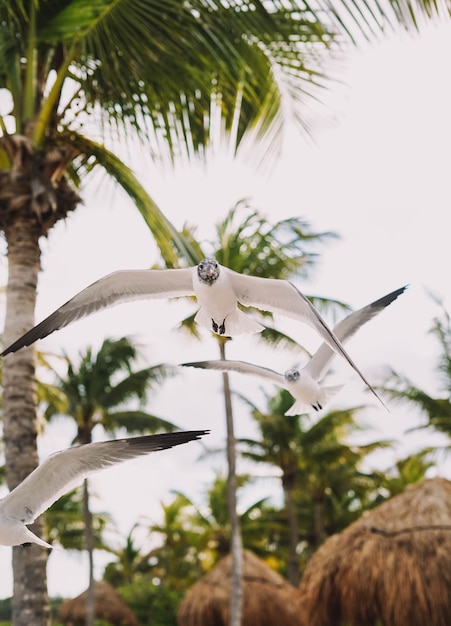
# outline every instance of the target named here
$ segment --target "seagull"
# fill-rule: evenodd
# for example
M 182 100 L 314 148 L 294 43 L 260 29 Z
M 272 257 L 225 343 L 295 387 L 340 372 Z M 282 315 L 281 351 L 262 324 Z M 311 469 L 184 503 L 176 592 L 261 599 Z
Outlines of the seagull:
M 294 403 L 284 415 L 291 416 L 311 413 L 315 411 L 320 411 L 331 398 L 341 389 L 344 385 L 325 387 L 318 385 L 329 369 L 336 354 L 326 343 L 322 343 L 320 347 L 303 368 L 293 368 L 288 370 L 283 374 L 267 368 L 236 360 L 213 360 L 184 363 L 180 366 L 217 370 L 225 372 L 237 372 L 261 377 L 289 391 L 295 399 Z M 335 335 L 343 343 L 349 340 L 361 327 L 384 309 L 402 294 L 408 286 L 404 286 L 352 313 L 339 322 L 334 328 Z
M 381 400 L 309 299 L 290 281 L 245 275 L 236 272 L 219 264 L 215 259 L 207 258 L 191 268 L 151 270 L 123 270 L 112 273 L 91 284 L 6 348 L 0 355 L 4 357 L 47 336 L 53 332 L 93 313 L 120 303 L 142 299 L 152 299 L 191 296 L 196 296 L 199 308 L 195 318 L 196 322 L 217 334 L 232 337 L 240 334 L 261 332 L 264 327 L 238 308 L 238 304 L 293 318 L 311 326 L 329 346 L 347 361 L 382 404 Z
M 206 430 L 194 430 L 143 436 L 79 445 L 53 454 L 34 470 L 16 487 L 0 501 L 0 544 L 8 546 L 21 545 L 27 543 L 35 543 L 43 547 L 52 548 L 50 544 L 37 536 L 27 527 L 65 493 L 81 483 L 90 475 L 119 463 L 156 451 L 162 450 L 199 439 L 210 431 Z

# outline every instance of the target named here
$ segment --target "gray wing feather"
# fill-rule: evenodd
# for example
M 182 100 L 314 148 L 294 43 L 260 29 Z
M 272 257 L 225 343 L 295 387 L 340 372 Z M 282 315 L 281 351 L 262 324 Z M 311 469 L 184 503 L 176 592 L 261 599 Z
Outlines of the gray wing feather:
M 305 322 L 317 331 L 324 341 L 347 361 L 374 395 L 385 408 L 385 404 L 363 374 L 325 321 L 313 305 L 296 286 L 288 281 L 275 279 L 268 279 L 243 275 L 229 270 L 230 278 L 238 300 L 241 304 L 284 315 Z
M 69 300 L 40 323 L 27 332 L 4 350 L 0 356 L 5 356 L 33 343 L 37 340 L 45 337 L 55 331 L 91 314 L 121 303 L 142 299 L 155 299 L 194 295 L 192 280 L 192 268 L 185 269 L 149 270 L 125 270 L 112 273 L 93 283 Z
M 253 307 L 270 312 L 285 315 L 312 324 L 312 318 L 317 316 L 312 313 L 312 309 L 316 311 L 308 299 L 288 281 L 279 279 L 273 279 L 244 275 L 238 273 L 231 270 L 227 270 L 230 275 L 230 280 L 238 301 L 245 306 Z
M 114 465 L 152 452 L 166 449 L 198 439 L 209 431 L 203 430 L 197 431 L 185 431 L 144 436 L 94 443 L 74 447 L 51 455 L 8 495 L 0 501 L 0 514 L 23 520 L 27 524 L 31 523 L 60 497 L 78 485 L 86 478 L 95 473 Z
M 234 372 L 261 377 L 266 379 L 282 387 L 285 387 L 285 379 L 283 375 L 271 369 L 251 364 L 250 363 L 237 360 L 209 360 L 207 361 L 202 361 L 183 363 L 180 366 L 215 370 L 225 372 Z

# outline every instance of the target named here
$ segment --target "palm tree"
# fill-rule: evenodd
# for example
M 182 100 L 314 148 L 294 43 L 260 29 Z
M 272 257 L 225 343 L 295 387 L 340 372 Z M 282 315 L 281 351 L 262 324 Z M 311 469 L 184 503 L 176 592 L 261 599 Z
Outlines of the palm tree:
M 176 624 L 176 614 L 178 606 L 189 587 L 202 577 L 219 559 L 230 551 L 230 526 L 227 507 L 227 479 L 219 473 L 208 487 L 200 502 L 196 504 L 183 493 L 175 492 L 173 498 L 161 505 L 162 519 L 149 525 L 149 534 L 159 544 L 144 552 L 140 550 L 133 537 L 134 527 L 119 550 L 110 552 L 116 556 L 116 560 L 106 565 L 103 578 L 115 586 L 142 623 Z M 269 526 L 265 521 L 265 508 L 264 499 L 254 503 L 240 514 L 240 524 L 243 530 L 243 544 L 250 549 L 262 552 L 262 545 L 269 533 Z M 248 483 L 248 478 L 239 476 L 238 481 L 240 486 Z
M 68 550 L 86 550 L 85 523 L 83 505 L 83 496 L 78 488 L 64 495 L 58 500 L 46 511 L 44 516 L 47 538 L 48 542 L 52 544 L 56 543 Z M 109 517 L 107 513 L 95 513 L 92 517 L 92 527 L 95 547 L 98 549 L 102 548 L 107 549 L 102 536 L 106 526 L 109 521 Z
M 380 386 L 388 395 L 404 404 L 415 406 L 424 414 L 426 421 L 420 428 L 432 429 L 443 434 L 447 439 L 451 438 L 451 319 L 443 304 L 438 298 L 434 298 L 440 308 L 440 314 L 435 317 L 430 332 L 438 341 L 440 351 L 437 366 L 437 381 L 443 393 L 438 397 L 432 395 L 427 391 L 417 386 L 407 377 L 393 370 L 389 372 L 384 383 Z M 450 445 L 444 447 L 449 450 Z
M 185 499 L 186 505 L 192 508 L 191 520 L 192 528 L 202 535 L 203 543 L 201 548 L 204 571 L 210 569 L 217 561 L 230 553 L 231 545 L 230 520 L 228 506 L 228 477 L 218 471 L 206 494 L 206 502 L 196 506 L 192 500 L 181 494 Z M 267 498 L 263 498 L 254 502 L 245 509 L 239 513 L 239 524 L 244 547 L 258 554 L 263 554 L 266 545 L 265 540 L 269 530 L 270 522 L 265 515 L 267 508 L 266 502 Z M 251 478 L 247 475 L 238 475 L 237 480 L 238 489 L 242 489 L 249 485 Z
M 271 223 L 265 216 L 248 204 L 246 200 L 241 200 L 229 211 L 224 219 L 216 225 L 216 241 L 208 244 L 215 251 L 214 256 L 219 263 L 237 272 L 270 278 L 287 279 L 306 277 L 312 270 L 318 258 L 314 251 L 316 246 L 334 235 L 330 232 L 314 233 L 307 221 L 300 218 L 290 218 Z M 230 546 L 232 557 L 231 590 L 231 626 L 239 626 L 241 620 L 242 542 L 237 509 L 237 497 L 236 456 L 233 411 L 228 373 L 222 373 L 224 403 L 226 420 L 228 477 L 228 506 L 231 537 Z M 295 348 L 296 344 L 287 336 L 269 326 L 261 335 L 265 340 L 273 343 L 284 342 Z M 217 336 L 220 358 L 224 360 L 226 356 L 227 337 Z M 194 316 L 190 316 L 180 323 L 193 334 L 198 335 L 194 322 Z M 201 250 L 200 245 L 195 239 L 193 231 L 186 227 L 184 233 L 194 249 Z M 315 298 L 315 303 L 324 305 L 322 298 Z M 273 316 L 259 312 L 267 320 Z M 344 306 L 336 301 L 336 305 Z
M 326 0 L 316 13 L 296 0 L 285 2 L 188 2 L 152 0 L 101 0 L 91 4 L 77 0 L 0 0 L 0 85 L 10 91 L 11 109 L 0 116 L 0 227 L 7 241 L 9 269 L 4 339 L 6 345 L 33 325 L 40 260 L 39 242 L 59 220 L 64 219 L 80 202 L 79 188 L 87 173 L 102 167 L 131 197 L 155 237 L 167 264 L 174 265 L 180 255 L 191 262 L 198 261 L 194 252 L 162 214 L 129 169 L 106 144 L 106 135 L 141 139 L 152 156 L 173 158 L 180 153 L 205 155 L 215 133 L 210 132 L 219 115 L 223 129 L 234 138 L 233 145 L 239 145 L 249 129 L 253 130 L 254 143 L 263 138 L 263 153 L 275 149 L 288 116 L 300 128 L 308 127 L 308 104 L 324 83 L 320 59 L 336 42 L 335 32 L 359 30 L 370 36 L 396 20 L 411 26 L 418 14 L 435 15 L 439 9 L 423 0 L 414 6 L 406 1 L 368 3 L 365 10 Z M 33 348 L 4 361 L 4 427 L 7 484 L 12 489 L 38 464 Z M 49 610 L 46 598 L 46 552 L 32 547 L 32 568 L 22 550 L 13 549 L 14 591 L 13 620 L 16 625 L 30 623 L 30 614 L 36 626 L 47 623 Z M 331 16 L 335 24 L 322 23 Z M 99 130 L 104 137 L 96 141 Z
M 169 162 L 182 152 L 189 158 L 196 154 L 205 155 L 215 133 L 211 132 L 219 116 L 221 125 L 239 146 L 247 130 L 254 129 L 255 146 L 262 137 L 262 150 L 275 149 L 288 107 L 293 111 L 298 128 L 307 125 L 301 110 L 306 111 L 305 101 L 323 84 L 318 60 L 334 38 L 316 18 L 297 6 L 252 4 L 252 11 L 243 5 L 215 3 L 150 0 L 103 0 L 91 4 L 74 0 L 0 0 L 0 85 L 10 93 L 10 110 L 0 114 L 0 227 L 7 243 L 9 269 L 4 337 L 6 345 L 33 325 L 40 260 L 40 239 L 80 204 L 80 186 L 90 172 L 103 168 L 134 202 L 154 236 L 168 267 L 176 264 L 180 256 L 192 264 L 200 259 L 164 216 L 125 163 L 109 147 L 115 138 L 142 142 L 148 153 Z M 38 464 L 33 348 L 4 361 L 4 432 L 6 448 L 6 475 L 9 488 L 13 488 Z M 13 622 L 29 625 L 32 614 L 35 625 L 46 624 L 49 611 L 46 599 L 46 553 L 33 547 L 31 561 L 23 551 L 13 549 L 14 597 Z
M 67 372 L 63 375 L 56 373 L 57 383 L 53 386 L 48 385 L 47 404 L 44 413 L 45 418 L 50 420 L 56 416 L 66 416 L 76 421 L 77 433 L 74 442 L 78 444 L 91 444 L 94 427 L 101 425 L 109 434 L 115 435 L 119 429 L 124 428 L 133 433 L 154 432 L 161 429 L 170 431 L 176 429 L 175 425 L 144 411 L 141 407 L 146 399 L 148 390 L 167 375 L 165 367 L 161 365 L 134 370 L 133 366 L 138 357 L 137 348 L 125 337 L 118 340 L 105 339 L 96 355 L 90 347 L 80 357 L 80 362 L 76 365 L 67 358 Z M 85 478 L 83 485 L 83 511 L 86 547 L 89 559 L 89 586 L 87 604 L 87 626 L 92 626 L 94 618 L 94 595 L 93 556 L 95 541 L 91 511 L 89 504 L 88 482 Z M 132 410 L 129 406 L 135 399 L 141 406 Z
M 125 538 L 125 543 L 118 549 L 109 548 L 109 552 L 116 557 L 116 560 L 107 564 L 104 571 L 103 579 L 110 583 L 115 588 L 131 584 L 144 573 L 148 572 L 151 568 L 149 561 L 153 551 L 149 553 L 143 554 L 133 538 L 134 532 L 140 525 L 135 524 Z
M 374 507 L 380 504 L 386 499 L 401 493 L 410 485 L 425 479 L 429 469 L 435 466 L 435 461 L 434 456 L 435 450 L 432 448 L 425 448 L 417 452 L 396 460 L 393 466 L 380 473 L 380 485 L 377 496 L 374 501 Z
M 362 446 L 351 445 L 345 442 L 344 437 L 359 429 L 355 416 L 361 407 L 329 412 L 314 423 L 305 415 L 289 419 L 284 413 L 293 401 L 287 390 L 279 390 L 275 395 L 266 397 L 267 407 L 262 411 L 254 404 L 241 396 L 251 409 L 251 413 L 257 424 L 261 435 L 258 440 L 240 439 L 240 446 L 243 456 L 255 462 L 271 465 L 279 470 L 284 496 L 288 529 L 288 552 L 287 575 L 289 581 L 296 586 L 299 581 L 299 561 L 298 550 L 300 538 L 298 505 L 304 512 L 304 523 L 314 530 L 311 536 L 304 530 L 302 538 L 312 548 L 319 545 L 324 539 L 326 534 L 324 509 L 326 501 L 334 494 L 341 495 L 355 488 L 358 480 L 370 480 L 369 476 L 362 474 L 357 467 L 364 457 L 372 451 L 389 444 L 380 441 Z

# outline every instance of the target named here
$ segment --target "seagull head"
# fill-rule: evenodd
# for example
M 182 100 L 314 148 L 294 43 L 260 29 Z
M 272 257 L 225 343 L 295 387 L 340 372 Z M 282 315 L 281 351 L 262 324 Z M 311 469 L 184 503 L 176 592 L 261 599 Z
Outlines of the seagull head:
M 219 265 L 215 259 L 207 258 L 198 263 L 198 276 L 200 281 L 211 285 L 216 281 L 219 276 L 220 271 L 219 269 Z
M 298 381 L 300 377 L 300 372 L 298 369 L 292 368 L 294 369 L 290 369 L 285 372 L 285 378 L 287 381 L 292 383 Z

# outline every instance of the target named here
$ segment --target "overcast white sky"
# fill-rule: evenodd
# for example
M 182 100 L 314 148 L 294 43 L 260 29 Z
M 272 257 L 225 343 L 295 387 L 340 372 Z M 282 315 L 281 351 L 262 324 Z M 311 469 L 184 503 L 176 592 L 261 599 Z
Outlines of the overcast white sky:
M 371 382 L 378 384 L 385 367 L 392 366 L 432 393 L 440 393 L 434 373 L 437 346 L 428 331 L 438 310 L 426 292 L 427 288 L 440 295 L 450 308 L 451 296 L 449 276 L 451 101 L 451 26 L 426 28 L 420 37 L 396 36 L 353 55 L 343 77 L 350 87 L 329 96 L 338 114 L 318 130 L 316 147 L 291 134 L 283 155 L 271 176 L 251 172 L 244 164 L 218 159 L 206 169 L 194 168 L 156 174 L 138 160 L 134 169 L 174 224 L 180 227 L 186 220 L 199 226 L 200 237 L 211 237 L 213 226 L 239 198 L 247 197 L 273 221 L 295 215 L 308 219 L 316 231 L 335 230 L 342 238 L 325 247 L 319 267 L 309 283 L 301 285 L 304 292 L 339 298 L 358 308 L 406 283 L 410 289 L 350 342 L 349 351 Z M 93 281 L 116 269 L 145 268 L 158 261 L 154 244 L 139 215 L 120 192 L 88 190 L 84 204 L 63 224 L 59 224 L 45 244 L 37 310 L 37 321 Z M 200 445 L 192 444 L 114 468 L 95 479 L 96 508 L 111 512 L 123 537 L 137 520 L 159 520 L 159 503 L 171 499 L 170 489 L 182 490 L 199 502 L 219 461 L 199 462 Z M 172 331 L 192 306 L 185 302 L 167 303 L 155 301 L 124 305 L 99 314 L 48 337 L 38 348 L 75 354 L 89 345 L 99 346 L 105 337 L 136 336 L 145 346 L 150 363 L 218 358 L 216 342 L 206 333 L 201 344 Z M 221 446 L 225 432 L 219 374 L 184 370 L 174 379 L 165 383 L 148 408 L 185 428 L 211 428 L 208 444 Z M 341 406 L 353 406 L 362 402 L 373 406 L 361 416 L 373 429 L 367 438 L 387 437 L 403 439 L 398 453 L 416 449 L 424 443 L 424 434 L 404 436 L 405 429 L 420 423 L 420 415 L 391 404 L 389 413 L 374 403 L 352 371 L 337 360 L 335 382 L 350 381 L 334 401 Z M 49 594 L 75 595 L 87 586 L 87 563 L 82 555 L 52 553 L 49 562 Z M 228 356 L 286 370 L 295 360 L 289 355 L 261 348 L 254 337 L 231 341 Z M 74 433 L 65 421 L 53 425 L 41 442 L 42 457 L 69 445 Z M 0 597 L 11 595 L 10 549 L 0 547 Z M 311 351 L 318 345 L 318 338 L 306 328 L 281 319 L 279 323 Z M 278 480 L 267 478 L 246 492 L 247 503 L 272 493 L 279 498 Z M 236 436 L 250 436 L 256 433 L 242 407 L 236 402 Z M 262 402 L 258 382 L 253 389 L 249 378 L 233 376 L 232 387 Z M 98 576 L 105 560 L 99 555 Z M 5 260 L 0 271 L 6 276 Z

